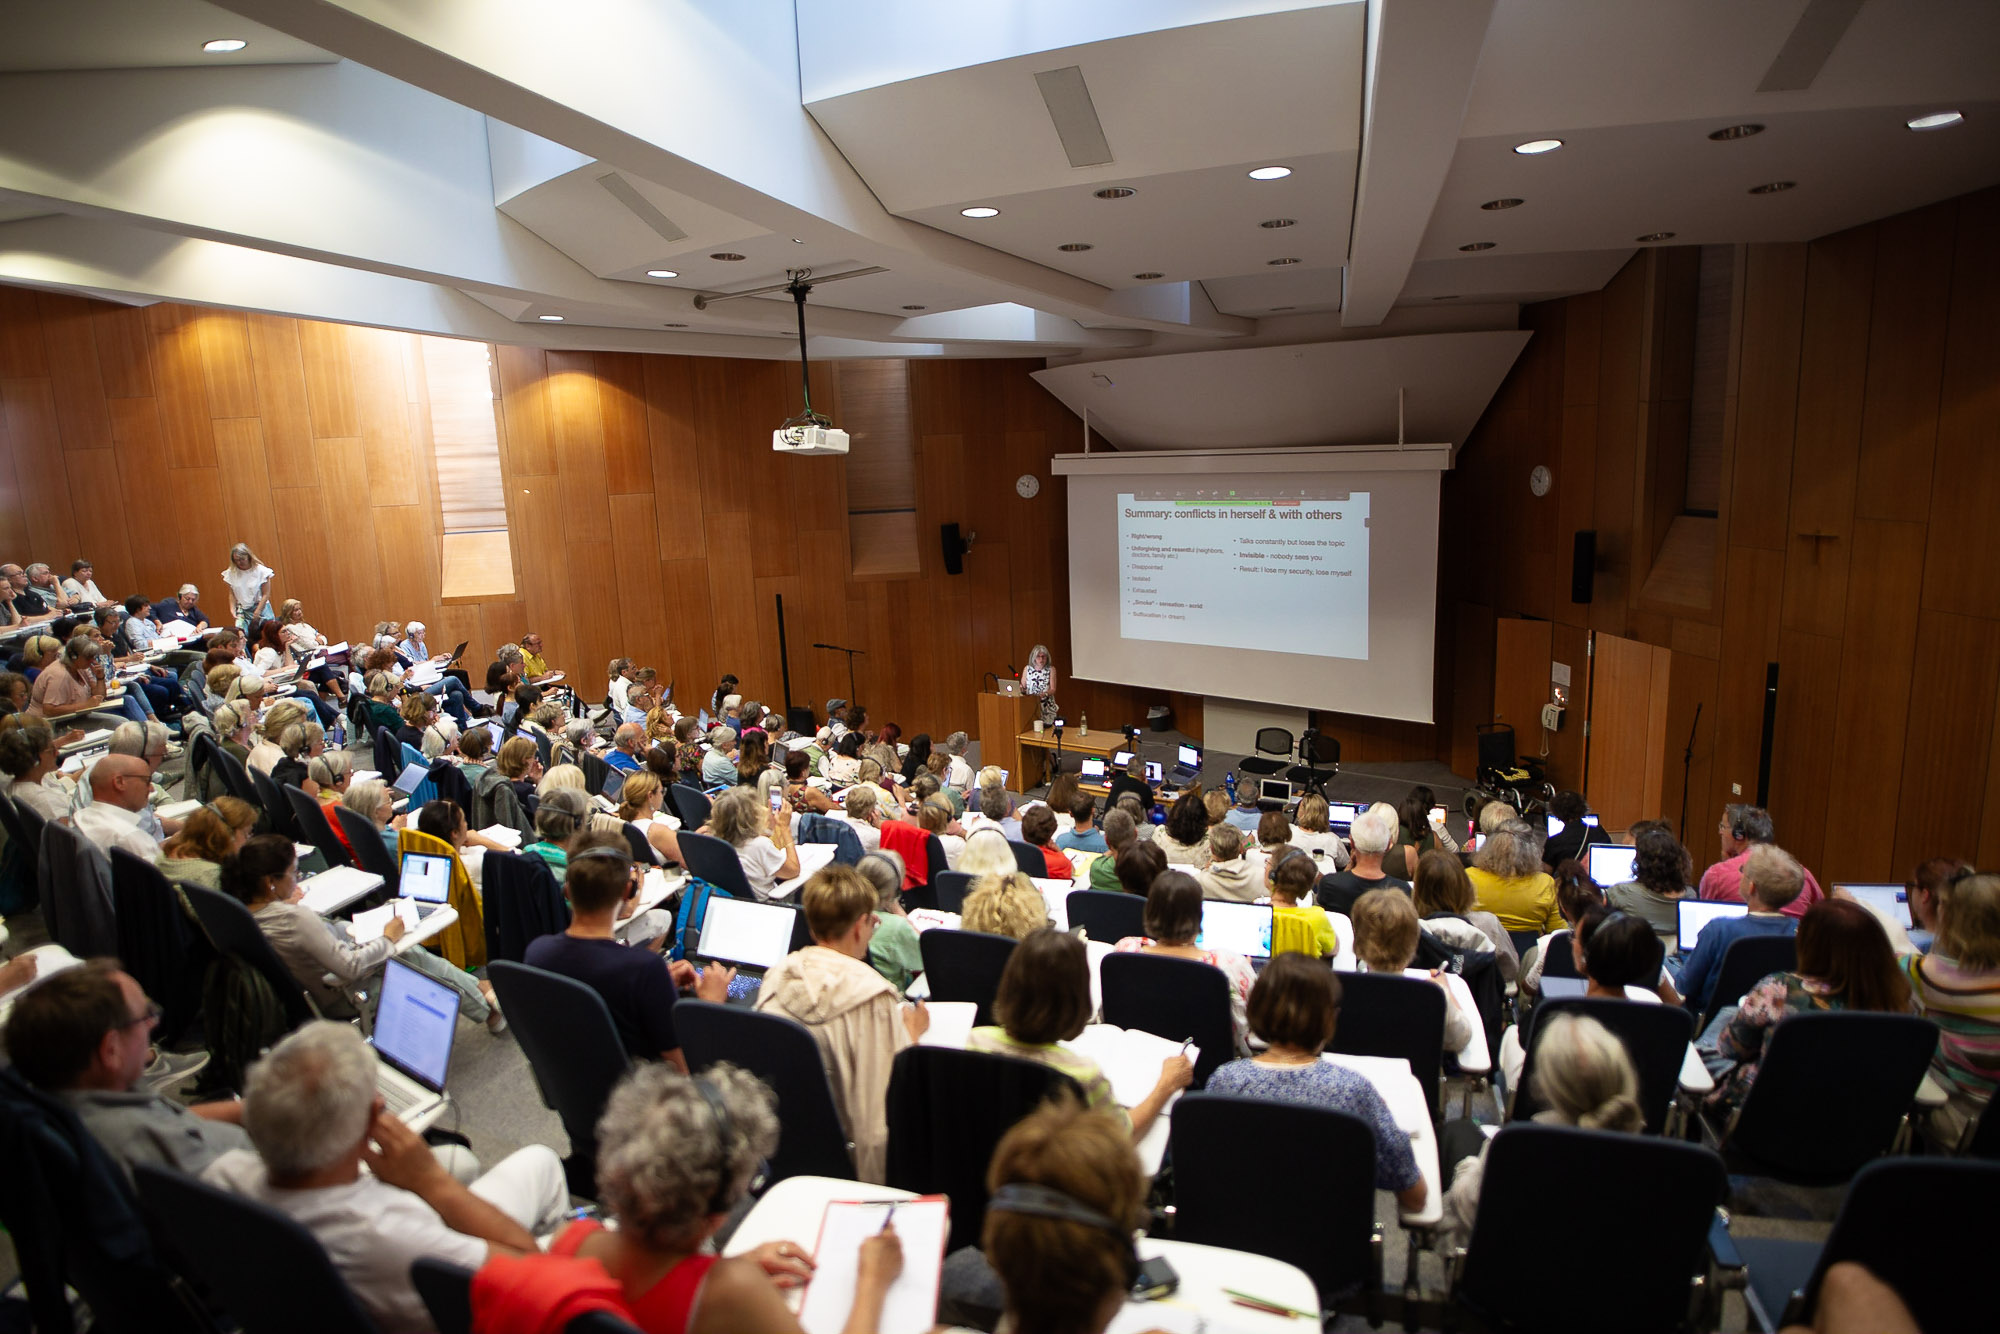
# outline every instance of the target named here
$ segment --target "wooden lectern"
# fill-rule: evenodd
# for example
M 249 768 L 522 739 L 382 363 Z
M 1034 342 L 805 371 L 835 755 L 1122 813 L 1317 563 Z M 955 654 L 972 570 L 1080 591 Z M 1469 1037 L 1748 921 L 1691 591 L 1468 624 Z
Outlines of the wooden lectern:
M 1028 730 L 1039 713 L 1039 700 L 1028 696 L 1006 696 L 991 692 L 982 692 L 978 698 L 977 721 L 981 763 L 1006 769 L 1009 775 L 1009 786 L 1019 792 L 1024 778 L 1024 762 L 1017 738 L 1019 733 Z

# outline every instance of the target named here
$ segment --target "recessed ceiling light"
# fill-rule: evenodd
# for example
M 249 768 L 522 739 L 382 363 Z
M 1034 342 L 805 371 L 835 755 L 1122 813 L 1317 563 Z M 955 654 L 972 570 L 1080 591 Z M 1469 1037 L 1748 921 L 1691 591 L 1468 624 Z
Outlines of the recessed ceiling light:
M 995 207 L 978 206 L 960 209 L 961 215 L 967 218 L 980 219 L 997 216 L 1001 211 Z
M 713 260 L 729 262 L 741 261 L 745 259 L 744 254 L 733 252 L 712 252 L 709 257 Z
M 1773 194 L 1788 191 L 1795 188 L 1797 183 L 1792 181 L 1775 181 L 1753 187 L 1748 191 L 1754 195 Z
M 1094 248 L 1093 243 L 1066 243 L 1058 246 L 1059 251 L 1070 253 L 1088 251 Z
M 902 305 L 902 309 L 908 311 L 923 311 L 928 307 L 921 304 Z
M 1489 241 L 1482 241 L 1462 245 L 1457 248 L 1462 252 L 1473 252 L 1489 250 L 1495 247 L 1497 243 Z
M 1095 198 L 1104 199 L 1118 199 L 1130 197 L 1136 194 L 1136 190 L 1129 187 L 1116 186 L 1103 188 L 1094 191 Z
M 1641 243 L 1662 242 L 1673 238 L 1677 234 L 1670 230 L 1646 234 L 1635 238 L 1636 242 Z
M 648 270 L 646 276 L 659 279 L 671 279 L 679 276 L 678 271 L 663 269 L 658 270 Z
M 232 53 L 245 49 L 248 44 L 245 39 L 225 38 L 209 40 L 203 44 L 202 49 L 205 53 L 215 54 Z
M 1915 117 L 1906 122 L 1907 127 L 1915 132 L 1945 128 L 1963 123 L 1964 117 L 1961 112 L 1954 110 L 1947 110 Z
M 1561 148 L 1564 143 L 1561 139 L 1534 139 L 1517 145 L 1512 149 L 1516 154 L 1527 155 L 1537 155 L 1547 153 Z
M 558 314 L 543 314 L 538 316 L 539 320 L 545 322 L 564 322 L 565 316 Z
M 1525 201 L 1519 198 L 1502 198 L 1488 201 L 1480 205 L 1482 210 L 1491 211 L 1498 211 L 1514 208 L 1522 205 Z
M 1281 179 L 1292 175 L 1292 169 L 1284 166 L 1272 165 L 1254 169 L 1248 172 L 1249 178 L 1261 181 Z
M 1153 271 L 1149 271 L 1134 274 L 1133 279 L 1141 281 L 1146 281 L 1159 279 L 1164 277 L 1163 272 Z
M 1259 225 L 1263 229 L 1278 229 L 1287 228 L 1297 225 L 1296 220 L 1287 218 L 1279 218 L 1262 221 Z
M 1286 257 L 1268 260 L 1266 265 L 1273 266 L 1281 266 L 1298 264 L 1302 262 L 1298 257 Z
M 689 324 L 683 323 L 666 323 L 663 327 L 671 329 L 687 328 Z
M 1751 137 L 1764 132 L 1765 126 L 1753 123 L 1745 123 L 1725 127 L 1711 132 L 1707 136 L 1710 140 L 1719 142 L 1736 140 Z
M 804 244 L 802 238 L 791 238 L 792 242 L 796 244 Z

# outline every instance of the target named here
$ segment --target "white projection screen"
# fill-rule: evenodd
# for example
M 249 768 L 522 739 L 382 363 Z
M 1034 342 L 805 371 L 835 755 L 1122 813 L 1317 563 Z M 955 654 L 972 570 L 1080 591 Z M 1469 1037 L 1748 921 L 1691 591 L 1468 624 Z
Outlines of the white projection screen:
M 1367 450 L 1344 449 L 1183 453 L 1143 451 L 1057 456 L 1053 469 L 1066 478 L 1073 674 L 1085 679 L 1425 723 L 1432 720 L 1439 474 L 1451 457 L 1445 445 Z

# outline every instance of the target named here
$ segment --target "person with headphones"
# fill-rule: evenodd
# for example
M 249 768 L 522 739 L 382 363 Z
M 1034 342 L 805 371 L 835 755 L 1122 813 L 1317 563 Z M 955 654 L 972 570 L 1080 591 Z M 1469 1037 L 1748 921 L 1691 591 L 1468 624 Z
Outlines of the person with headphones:
M 774 1093 L 753 1074 L 721 1062 L 694 1079 L 663 1063 L 636 1067 L 613 1089 L 598 1129 L 597 1194 L 616 1222 L 615 1231 L 592 1219 L 573 1222 L 553 1240 L 546 1255 L 519 1257 L 496 1252 L 472 1279 L 472 1309 L 475 1334 L 547 1334 L 583 1310 L 608 1309 L 649 1334 L 731 1334 L 746 1330 L 798 1334 L 800 1327 L 781 1291 L 807 1282 L 815 1267 L 804 1247 L 791 1242 L 769 1242 L 742 1256 L 719 1258 L 706 1243 L 759 1180 L 780 1133 Z M 875 1334 L 888 1290 L 903 1267 L 902 1247 L 891 1222 L 860 1248 L 854 1303 L 843 1334 Z

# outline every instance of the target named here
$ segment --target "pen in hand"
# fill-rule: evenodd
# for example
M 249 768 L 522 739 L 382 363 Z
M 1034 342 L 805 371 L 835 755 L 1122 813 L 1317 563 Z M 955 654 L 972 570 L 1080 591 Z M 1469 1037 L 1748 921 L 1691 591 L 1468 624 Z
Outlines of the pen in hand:
M 877 1232 L 887 1232 L 890 1228 L 897 1205 L 894 1201 L 889 1206 L 884 1219 L 883 1225 Z

